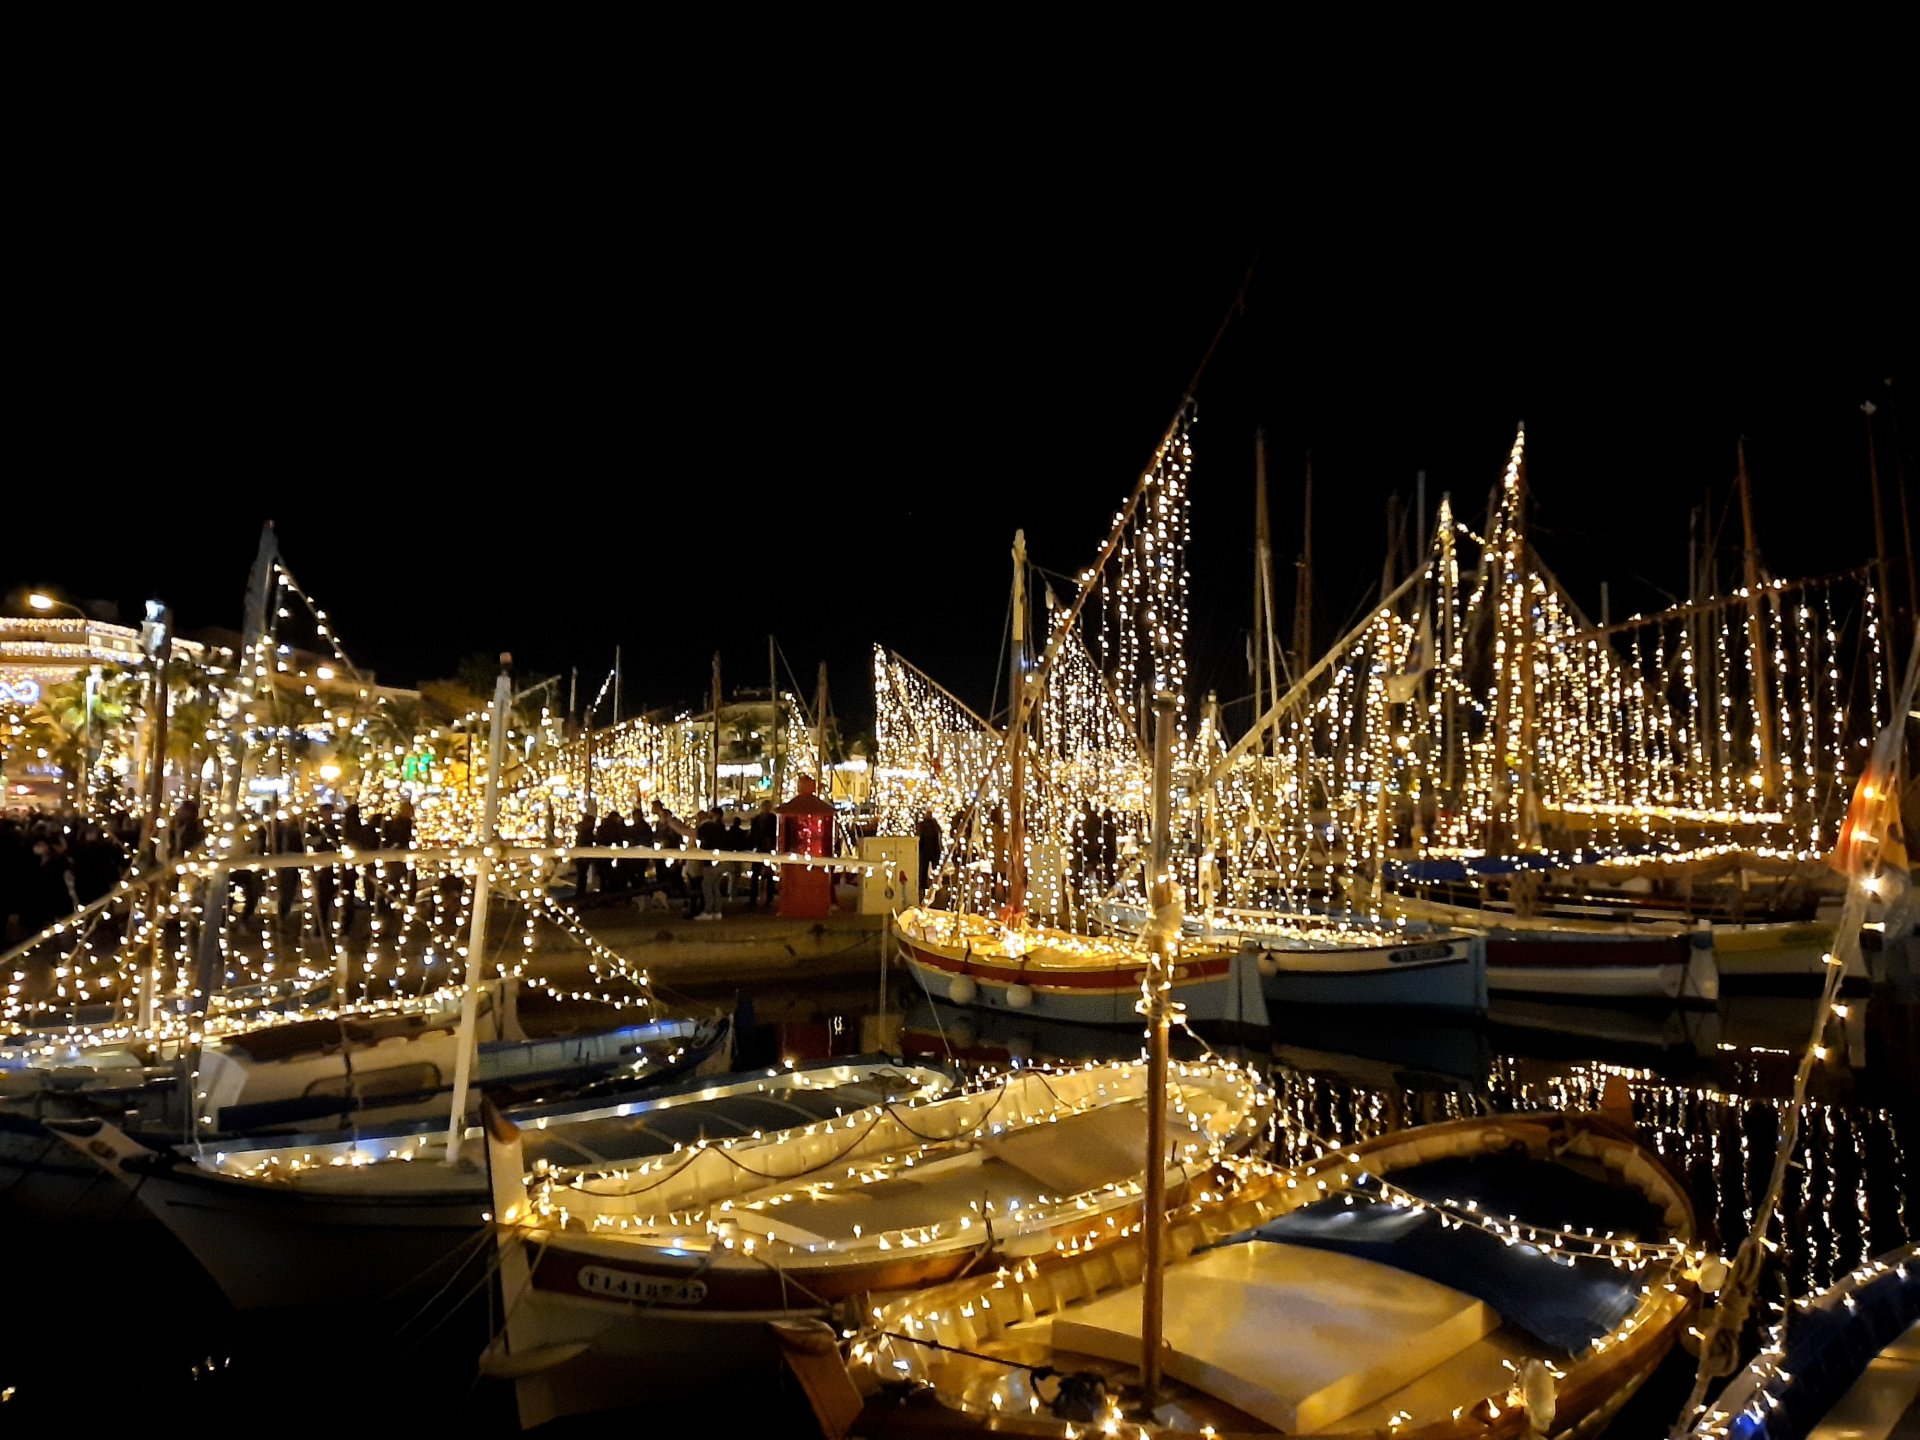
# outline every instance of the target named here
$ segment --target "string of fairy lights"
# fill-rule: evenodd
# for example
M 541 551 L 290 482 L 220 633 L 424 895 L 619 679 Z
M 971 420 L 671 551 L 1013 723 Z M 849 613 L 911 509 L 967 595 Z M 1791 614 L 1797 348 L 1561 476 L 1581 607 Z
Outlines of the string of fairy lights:
M 1525 429 L 1517 432 L 1484 536 L 1459 523 L 1443 498 L 1425 565 L 1325 660 L 1260 742 L 1220 770 L 1225 738 L 1208 716 L 1187 741 L 1185 684 L 1187 495 L 1193 456 L 1190 414 L 1183 416 L 1134 502 L 1117 514 L 1104 568 L 1078 576 L 1093 599 L 1088 633 L 1062 636 L 1033 715 L 1025 798 L 1029 911 L 1039 923 L 1085 927 L 1118 886 L 1139 899 L 1148 796 L 1141 703 L 1147 685 L 1171 687 L 1181 721 L 1171 866 L 1178 884 L 1213 905 L 1279 918 L 1354 906 L 1394 861 L 1546 850 L 1622 878 L 1633 870 L 1736 855 L 1792 867 L 1820 859 L 1831 844 L 1873 723 L 1888 707 L 1876 593 L 1866 570 L 1793 585 L 1779 581 L 1599 630 L 1539 563 L 1524 533 Z M 948 837 L 939 898 L 959 909 L 993 913 L 1005 869 L 1006 746 L 999 736 L 916 667 L 877 648 L 873 667 L 879 753 L 875 787 L 881 833 L 906 834 L 929 812 Z M 1047 596 L 1054 625 L 1068 613 Z
M 1795 865 L 1821 859 L 1831 845 L 1874 721 L 1888 707 L 1876 593 L 1866 571 L 1795 585 L 1773 582 L 1599 632 L 1533 559 L 1519 522 L 1525 433 L 1517 436 L 1486 538 L 1457 524 L 1443 501 L 1433 549 L 1400 607 L 1382 607 L 1329 658 L 1324 673 L 1273 726 L 1270 743 L 1253 748 L 1214 783 L 1214 812 L 1239 818 L 1218 836 L 1228 902 L 1287 909 L 1342 890 L 1335 875 L 1378 875 L 1388 858 L 1467 857 L 1544 848 L 1624 869 L 1734 852 Z M 1462 585 L 1460 543 L 1480 543 L 1478 572 Z M 1750 645 L 1749 612 L 1759 610 L 1767 642 Z
M 1163 690 L 1176 696 L 1177 749 L 1186 750 L 1188 598 L 1193 411 L 1180 414 L 1130 501 L 1115 515 L 1105 565 L 1080 572 L 1081 595 L 1098 594 L 1078 629 L 1079 606 L 1063 606 L 1046 590 L 1045 650 L 1051 658 L 1032 704 L 1027 729 L 1023 872 L 1028 880 L 1027 910 L 1037 921 L 1088 924 L 1123 876 L 1122 857 L 1140 851 L 1150 808 L 1146 699 Z M 929 813 L 949 836 L 941 874 L 943 898 L 960 910 L 991 911 L 1004 884 L 1011 766 L 1005 740 L 912 665 L 879 649 L 875 655 L 876 795 L 881 834 L 908 834 Z
M 1147 1066 L 1135 1061 L 988 1074 L 942 1097 L 885 1102 L 772 1133 L 694 1142 L 643 1162 L 609 1169 L 555 1168 L 537 1162 L 527 1181 L 525 1202 L 501 1216 L 504 1223 L 553 1236 L 579 1232 L 694 1257 L 719 1257 L 735 1249 L 803 1276 L 806 1267 L 880 1253 L 985 1246 L 1023 1235 L 1050 1236 L 1055 1251 L 1069 1252 L 1113 1232 L 1116 1211 L 1139 1203 L 1141 1179 L 1135 1174 L 1062 1195 L 984 1189 L 966 1208 L 872 1231 L 856 1223 L 848 1234 L 814 1235 L 802 1219 L 782 1218 L 799 1202 L 819 1202 L 934 1168 L 972 1146 L 1040 1133 L 1097 1110 L 1140 1104 L 1148 1089 Z M 1180 1066 L 1171 1077 L 1171 1164 L 1198 1170 L 1254 1141 L 1264 1129 L 1268 1093 L 1258 1074 L 1231 1064 Z
M 1622 1319 L 1580 1351 L 1546 1366 L 1542 1379 L 1553 1385 L 1650 1328 L 1675 1323 L 1684 1312 L 1683 1284 L 1689 1291 L 1716 1262 L 1690 1233 L 1641 1235 L 1492 1214 L 1472 1200 L 1427 1199 L 1394 1183 L 1374 1158 L 1303 1130 L 1293 1137 L 1307 1152 L 1292 1163 L 1264 1157 L 1219 1155 L 1166 1215 L 1169 1231 L 1188 1233 L 1183 1246 L 1206 1246 L 1225 1234 L 1243 1234 L 1280 1215 L 1312 1203 L 1379 1203 L 1433 1216 L 1444 1229 L 1475 1229 L 1502 1243 L 1565 1265 L 1602 1264 L 1638 1281 L 1638 1293 Z M 1011 1352 L 993 1343 L 1010 1327 L 1132 1279 L 1140 1260 L 1123 1247 L 1140 1233 L 1138 1223 L 1110 1227 L 1098 1242 L 1021 1260 L 967 1281 L 914 1292 L 871 1308 L 863 1323 L 844 1330 L 852 1366 L 885 1381 L 913 1381 L 939 1392 L 945 1404 L 965 1412 L 1045 1419 L 1039 1376 L 1056 1372 L 1038 1365 L 1030 1348 Z M 1117 1392 L 1107 1392 L 1104 1413 L 1053 1411 L 1077 1422 L 1091 1418 L 1092 1434 L 1154 1434 L 1156 1426 L 1126 1417 Z M 1572 1147 L 1626 1178 L 1636 1173 L 1629 1144 L 1600 1138 L 1571 1140 Z M 1529 1381 L 1516 1364 L 1512 1388 L 1482 1401 L 1475 1418 L 1491 1423 L 1506 1406 L 1537 1405 L 1522 1393 Z M 1656 1210 L 1670 1214 L 1674 1193 L 1668 1181 L 1643 1171 L 1633 1183 Z M 1420 1160 L 1450 1151 L 1421 1145 L 1411 1152 Z M 1081 1434 L 1069 1423 L 1059 1433 Z M 1497 1133 L 1477 1126 L 1470 1135 Z M 1404 1412 L 1393 1424 L 1415 1420 Z

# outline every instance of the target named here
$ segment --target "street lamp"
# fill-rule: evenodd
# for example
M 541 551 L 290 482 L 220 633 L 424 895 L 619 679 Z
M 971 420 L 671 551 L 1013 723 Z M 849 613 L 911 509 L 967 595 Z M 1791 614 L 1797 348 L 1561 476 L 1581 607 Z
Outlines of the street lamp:
M 44 592 L 35 591 L 30 593 L 27 598 L 30 607 L 41 612 L 49 612 L 57 608 L 66 609 L 84 621 L 91 618 L 78 607 L 68 602 L 60 600 Z
M 90 796 L 90 774 L 93 757 L 91 738 L 91 716 L 96 688 L 100 675 L 99 665 L 90 665 L 86 682 L 83 701 L 83 745 L 78 792 L 79 810 L 83 818 L 87 814 Z M 70 611 L 85 624 L 92 618 L 70 602 L 62 601 L 44 592 L 34 591 L 27 596 L 28 606 L 45 614 L 58 608 Z

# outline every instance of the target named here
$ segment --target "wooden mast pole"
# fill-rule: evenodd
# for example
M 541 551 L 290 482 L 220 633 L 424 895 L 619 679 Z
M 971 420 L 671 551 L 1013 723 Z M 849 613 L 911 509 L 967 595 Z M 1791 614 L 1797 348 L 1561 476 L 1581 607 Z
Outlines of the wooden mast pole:
M 503 764 L 506 717 L 512 703 L 510 654 L 503 653 L 493 696 L 488 769 L 484 790 L 480 854 L 476 856 L 471 920 L 464 988 L 462 994 L 446 1154 L 448 1164 L 458 1163 L 464 1133 L 466 1103 L 476 1048 L 477 1009 L 484 962 L 492 853 L 497 837 L 498 803 L 498 778 Z
M 1142 1385 L 1149 1407 L 1156 1401 L 1161 1384 L 1166 1214 L 1167 1099 L 1168 1095 L 1170 953 L 1179 924 L 1170 870 L 1171 759 L 1174 697 L 1165 691 L 1154 693 L 1152 704 L 1155 721 L 1153 771 L 1150 894 L 1153 913 L 1148 926 L 1151 954 L 1148 976 L 1149 1095 L 1143 1219 L 1145 1228 L 1142 1316 Z
M 1522 588 L 1516 632 L 1521 715 L 1519 838 L 1524 845 L 1538 844 L 1538 812 L 1534 778 L 1535 722 L 1535 683 L 1536 648 L 1532 642 L 1531 595 L 1531 569 L 1527 567 L 1527 544 L 1525 526 L 1525 512 L 1527 481 L 1524 448 L 1520 455 L 1517 470 L 1514 523 L 1517 532 L 1516 557 L 1523 567 L 1520 582 Z
M 768 636 L 766 640 L 766 697 L 774 706 L 774 759 L 768 768 L 768 775 L 774 786 L 774 804 L 780 804 L 780 662 L 774 658 L 774 637 Z
M 710 808 L 718 809 L 720 802 L 719 778 L 720 736 L 722 696 L 722 671 L 721 652 L 715 651 L 712 658 L 711 687 L 711 716 L 712 722 L 710 752 Z
M 817 791 L 821 799 L 831 803 L 831 787 L 827 751 L 827 717 L 828 695 L 827 665 L 824 660 L 819 663 L 817 682 L 817 695 L 815 707 L 815 727 L 816 767 L 819 773 Z
M 1255 439 L 1255 479 L 1256 483 L 1254 609 L 1251 664 L 1253 683 L 1253 714 L 1255 718 L 1263 712 L 1263 670 L 1266 664 L 1267 609 L 1264 585 L 1268 571 L 1268 530 L 1264 432 L 1257 428 Z
M 1303 536 L 1301 557 L 1298 563 L 1293 632 L 1294 679 L 1305 673 L 1310 662 L 1313 582 L 1312 575 L 1312 504 L 1313 477 L 1310 451 L 1305 465 Z
M 1877 407 L 1869 400 L 1861 406 L 1866 421 L 1867 449 L 1874 528 L 1877 577 L 1877 597 L 1882 626 L 1886 628 L 1889 643 L 1885 650 L 1890 655 L 1897 654 L 1897 631 L 1891 623 L 1889 562 L 1885 524 L 1877 462 L 1877 450 L 1872 420 Z
M 1007 911 L 1012 922 L 1017 924 L 1026 910 L 1025 821 L 1025 754 L 1024 735 L 1027 713 L 1026 616 L 1026 546 L 1023 530 L 1017 530 L 1013 546 L 1014 574 L 1011 615 L 1010 704 L 1009 740 L 1010 770 L 1009 821 L 1007 828 Z
M 1762 600 L 1760 588 L 1761 572 L 1755 535 L 1750 484 L 1742 438 L 1737 447 L 1738 464 L 1737 475 L 1743 520 L 1744 542 L 1744 586 L 1747 592 L 1749 661 L 1753 672 L 1753 694 L 1761 794 L 1768 803 L 1776 800 L 1779 792 L 1774 753 L 1772 711 L 1767 674 L 1768 669 L 1761 612 Z

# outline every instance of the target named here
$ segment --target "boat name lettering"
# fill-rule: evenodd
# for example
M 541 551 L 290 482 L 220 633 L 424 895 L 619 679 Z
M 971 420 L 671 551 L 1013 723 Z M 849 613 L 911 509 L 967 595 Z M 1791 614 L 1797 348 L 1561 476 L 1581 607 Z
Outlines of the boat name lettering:
M 1445 943 L 1432 943 L 1424 945 L 1394 950 L 1389 954 L 1390 963 L 1396 964 L 1449 958 L 1453 952 L 1452 946 Z
M 587 1292 L 643 1303 L 691 1306 L 703 1303 L 708 1293 L 707 1283 L 697 1280 L 673 1280 L 650 1277 L 588 1265 L 579 1271 L 579 1286 Z

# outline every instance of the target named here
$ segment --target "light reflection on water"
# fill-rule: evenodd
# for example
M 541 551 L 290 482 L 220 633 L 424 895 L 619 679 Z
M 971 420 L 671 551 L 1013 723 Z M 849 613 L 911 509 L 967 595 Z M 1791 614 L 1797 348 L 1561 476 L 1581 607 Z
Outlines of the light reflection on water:
M 1816 1003 L 1809 997 L 1738 994 L 1711 1011 L 1611 1008 L 1497 999 L 1488 1021 L 1310 1011 L 1276 1016 L 1268 1051 L 1222 1041 L 1212 1047 L 1237 1059 L 1267 1063 L 1285 1120 L 1275 1137 L 1275 1158 L 1290 1162 L 1391 1130 L 1479 1114 L 1630 1106 L 1635 1129 L 1690 1188 L 1703 1230 L 1730 1255 L 1752 1226 L 1756 1202 L 1764 1195 L 1798 1058 L 1809 1038 Z M 1910 1058 L 1872 1052 L 1876 1036 L 1904 1033 L 1914 1008 L 1884 992 L 1850 1002 L 1848 1017 L 1828 1031 L 1829 1057 L 1814 1067 L 1795 1158 L 1783 1192 L 1782 1257 L 1797 1293 L 1825 1287 L 1862 1261 L 1912 1239 L 1913 1168 L 1903 1141 L 1917 1125 Z M 1139 1037 L 957 1009 L 922 999 L 907 1011 L 906 1048 L 924 1054 L 952 1053 L 976 1059 L 1095 1059 L 1138 1053 Z M 1200 1043 L 1180 1035 L 1176 1053 L 1197 1055 Z M 1892 1013 L 1894 1024 L 1870 1026 L 1878 1011 Z
M 1214 1043 L 1218 1052 L 1268 1067 L 1283 1118 L 1275 1137 L 1275 1157 L 1292 1162 L 1393 1129 L 1484 1114 L 1543 1109 L 1628 1109 L 1636 1131 L 1689 1188 L 1704 1239 L 1730 1258 L 1748 1233 L 1767 1186 L 1799 1058 L 1809 1042 L 1817 1004 L 1812 997 L 1734 994 L 1710 1011 L 1599 1007 L 1500 999 L 1485 1022 L 1304 1010 L 1276 1015 L 1267 1047 Z M 1784 1182 L 1779 1252 L 1764 1279 L 1756 1319 L 1780 1304 L 1785 1275 L 1795 1296 L 1825 1288 L 1858 1264 L 1914 1238 L 1915 1174 L 1904 1140 L 1920 1131 L 1920 1002 L 1884 989 L 1849 1001 L 1847 1017 L 1828 1022 L 1826 1059 L 1813 1067 L 1794 1160 Z M 998 1014 L 963 1012 L 921 999 L 907 1012 L 907 1048 L 935 1055 L 947 1050 L 981 1059 L 1091 1059 L 1138 1053 L 1138 1036 L 1099 1035 Z M 1610 1435 L 1665 1434 L 1692 1384 L 1695 1358 L 1676 1348 L 1655 1378 L 1616 1418 Z M 1175 1035 L 1175 1054 L 1193 1056 L 1202 1048 L 1192 1036 Z
M 1275 1149 L 1288 1160 L 1394 1128 L 1499 1111 L 1629 1104 L 1636 1127 L 1691 1188 L 1702 1225 L 1728 1255 L 1748 1229 L 1774 1154 L 1780 1111 L 1811 1024 L 1811 999 L 1734 995 L 1713 1012 L 1670 1012 L 1499 1002 L 1487 1023 L 1306 1012 L 1277 1015 L 1271 1035 L 1251 1044 L 1214 1037 L 1221 1053 L 1269 1068 L 1285 1118 Z M 150 1402 L 340 1415 L 377 1403 L 388 1418 L 449 1422 L 471 1434 L 517 1434 L 502 1387 L 475 1381 L 475 1361 L 497 1309 L 481 1297 L 453 1320 L 439 1314 L 232 1316 L 183 1252 L 154 1227 L 127 1225 L 112 1233 L 29 1238 L 12 1259 L 11 1329 L 10 1373 L 59 1383 L 49 1414 L 63 1414 L 77 1384 L 103 1385 Z M 1920 1130 L 1920 1005 L 1876 991 L 1830 1036 L 1831 1056 L 1816 1068 L 1797 1163 L 1787 1177 L 1783 1258 L 1797 1291 L 1824 1286 L 1858 1262 L 1912 1237 L 1914 1173 L 1903 1141 Z M 905 1053 L 999 1066 L 1017 1060 L 1122 1058 L 1140 1053 L 1139 1033 L 1055 1025 L 1012 1016 L 937 1006 L 896 983 L 882 1024 L 873 987 L 797 985 L 760 991 L 744 1064 L 872 1050 L 883 1035 Z M 1663 1433 L 1691 1381 L 1692 1359 L 1676 1350 L 1669 1373 L 1615 1422 L 1614 1435 Z M 663 1400 L 651 1419 L 725 1398 L 692 1393 Z M 1176 1055 L 1200 1054 L 1195 1037 L 1175 1035 Z M 0 1406 L 0 1422 L 34 1412 Z M 806 1434 L 801 1425 L 756 1432 Z

